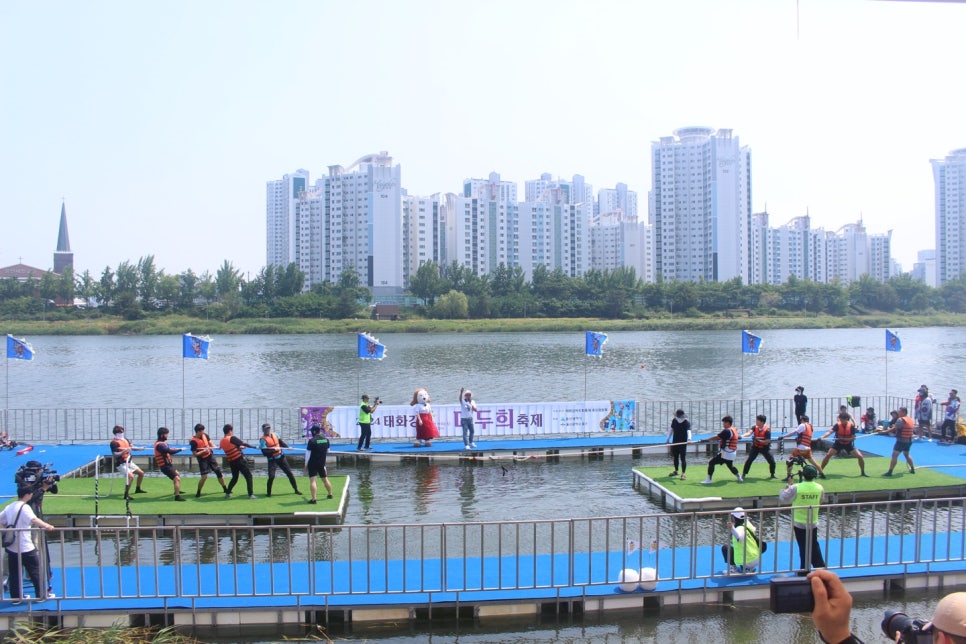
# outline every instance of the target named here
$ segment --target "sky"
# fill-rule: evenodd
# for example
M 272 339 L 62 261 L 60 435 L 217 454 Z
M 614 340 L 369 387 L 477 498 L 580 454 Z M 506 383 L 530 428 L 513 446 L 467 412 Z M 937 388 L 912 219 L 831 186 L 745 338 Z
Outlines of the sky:
M 413 196 L 461 191 L 463 179 L 496 173 L 520 186 L 544 172 L 567 180 L 580 173 L 596 189 L 624 183 L 637 192 L 642 217 L 651 185 L 650 143 L 687 125 L 730 129 L 752 153 L 752 207 L 770 212 L 772 227 L 808 213 L 813 227 L 834 230 L 861 219 L 873 235 L 893 230 L 893 255 L 909 271 L 919 250 L 935 248 L 935 197 L 931 163 L 966 145 L 966 91 L 962 38 L 966 30 L 966 3 L 860 0 L 355 0 L 351 2 L 279 0 L 138 1 L 0 0 L 0 266 L 22 263 L 51 269 L 62 202 L 66 204 L 75 271 L 100 275 L 104 268 L 149 255 L 167 273 L 214 271 L 226 260 L 251 278 L 265 265 L 265 183 L 303 167 L 315 178 L 372 152 L 388 151 L 401 166 L 403 187 Z

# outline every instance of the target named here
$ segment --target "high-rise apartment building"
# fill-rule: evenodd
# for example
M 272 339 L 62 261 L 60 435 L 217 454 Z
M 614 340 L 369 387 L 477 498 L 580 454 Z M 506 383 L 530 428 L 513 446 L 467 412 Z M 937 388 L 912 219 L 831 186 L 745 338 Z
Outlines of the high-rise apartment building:
M 739 139 L 728 129 L 691 127 L 675 130 L 674 136 L 664 137 L 652 144 L 653 202 L 652 223 L 654 227 L 656 276 L 665 280 L 698 281 L 725 281 L 738 277 L 748 284 L 750 275 L 750 235 L 751 225 L 750 148 L 740 146 Z
M 296 206 L 300 195 L 309 185 L 309 172 L 300 168 L 294 173 L 283 175 L 283 179 L 268 181 L 266 185 L 266 263 L 282 268 L 297 260 L 297 236 L 298 220 L 296 216 Z
M 386 152 L 361 157 L 348 168 L 338 165 L 329 166 L 327 175 L 309 187 L 307 172 L 303 170 L 284 176 L 282 180 L 268 182 L 266 202 L 267 216 L 267 262 L 282 267 L 293 261 L 306 275 L 305 290 L 322 281 L 337 282 L 344 270 L 352 270 L 374 295 L 397 294 L 404 290 L 402 248 L 403 232 L 401 171 Z
M 966 270 L 966 147 L 951 152 L 944 160 L 931 160 L 935 185 L 935 194 L 936 274 L 938 285 L 959 278 Z
M 445 266 L 447 248 L 444 221 L 444 204 L 439 193 L 426 197 L 403 195 L 403 235 L 401 248 L 403 265 L 403 281 L 407 288 L 411 278 L 422 264 L 431 261 L 440 266 Z

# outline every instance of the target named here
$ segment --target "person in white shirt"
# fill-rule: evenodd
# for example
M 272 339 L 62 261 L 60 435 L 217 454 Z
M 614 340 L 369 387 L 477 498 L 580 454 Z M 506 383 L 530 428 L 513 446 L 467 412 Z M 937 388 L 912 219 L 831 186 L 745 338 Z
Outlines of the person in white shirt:
M 4 544 L 7 556 L 8 586 L 13 605 L 20 604 L 24 598 L 22 585 L 23 569 L 25 569 L 35 589 L 39 596 L 36 601 L 43 601 L 47 598 L 46 581 L 42 579 L 40 558 L 30 532 L 30 527 L 37 527 L 51 532 L 55 527 L 36 516 L 29 503 L 33 495 L 33 489 L 22 485 L 18 490 L 19 500 L 6 506 L 0 515 L 0 520 L 4 525 L 12 527 L 16 533 L 12 543 Z

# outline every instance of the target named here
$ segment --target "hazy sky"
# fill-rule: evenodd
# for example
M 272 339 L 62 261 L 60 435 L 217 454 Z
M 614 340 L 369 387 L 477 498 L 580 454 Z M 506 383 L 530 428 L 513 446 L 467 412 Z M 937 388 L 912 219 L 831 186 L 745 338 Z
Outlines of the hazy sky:
M 934 187 L 929 160 L 966 146 L 966 93 L 963 36 L 966 31 L 966 4 L 856 0 L 535 0 L 169 1 L 0 0 L 0 266 L 23 263 L 51 268 L 62 197 L 66 201 L 75 269 L 99 275 L 103 268 L 151 254 L 166 272 L 215 270 L 226 259 L 253 276 L 265 263 L 265 181 L 304 167 L 316 178 L 333 164 L 348 165 L 363 155 L 386 149 L 402 167 L 403 186 L 413 195 L 460 191 L 463 179 L 495 172 L 520 185 L 544 172 L 567 179 L 581 173 L 596 189 L 622 182 L 638 192 L 641 215 L 646 214 L 651 142 L 691 124 L 730 129 L 752 150 L 752 208 L 771 212 L 774 227 L 808 211 L 814 227 L 833 229 L 862 218 L 871 234 L 893 230 L 893 253 L 908 271 L 918 250 L 934 247 Z

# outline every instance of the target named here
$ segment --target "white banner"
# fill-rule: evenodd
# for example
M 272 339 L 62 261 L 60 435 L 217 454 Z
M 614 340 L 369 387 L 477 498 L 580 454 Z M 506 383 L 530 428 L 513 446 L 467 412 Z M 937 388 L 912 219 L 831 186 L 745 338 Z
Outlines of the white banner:
M 476 437 L 499 436 L 519 436 L 627 432 L 635 430 L 636 404 L 633 400 L 618 401 L 588 401 L 545 403 L 477 404 L 478 408 L 474 422 Z M 410 439 L 415 437 L 415 414 L 409 405 L 381 405 L 372 416 L 372 438 L 395 438 Z M 341 406 L 331 407 L 319 405 L 302 407 L 304 419 L 312 415 L 307 410 L 326 409 L 325 419 L 333 435 L 346 438 L 359 437 L 358 407 Z M 440 437 L 462 437 L 458 404 L 432 405 Z

